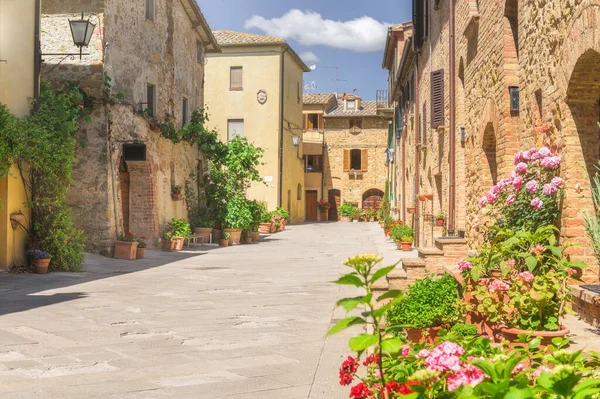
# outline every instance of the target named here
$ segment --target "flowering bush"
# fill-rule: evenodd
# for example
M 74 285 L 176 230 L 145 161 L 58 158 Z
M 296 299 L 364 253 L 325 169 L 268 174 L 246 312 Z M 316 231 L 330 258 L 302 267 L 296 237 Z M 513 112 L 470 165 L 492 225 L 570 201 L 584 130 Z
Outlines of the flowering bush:
M 118 241 L 130 242 L 134 242 L 135 240 L 135 239 L 134 235 L 130 232 L 126 233 L 122 232 L 118 234 Z
M 561 163 L 561 158 L 555 155 L 546 147 L 538 149 L 534 148 L 515 154 L 515 169 L 510 176 L 501 180 L 489 190 L 487 194 L 480 199 L 479 206 L 489 208 L 489 215 L 495 218 L 499 226 L 506 227 L 516 230 L 524 229 L 534 231 L 540 226 L 555 225 L 559 212 L 559 205 L 563 190 L 563 180 L 556 175 Z
M 47 252 L 43 250 L 36 249 L 34 250 L 26 250 L 24 254 L 32 259 L 38 260 L 39 259 L 50 259 L 51 255 Z
M 412 242 L 414 233 L 413 229 L 409 226 L 404 224 L 400 221 L 396 221 L 389 224 L 388 228 L 386 229 L 386 233 L 392 240 L 397 241 Z
M 317 206 L 320 212 L 320 213 L 324 213 L 328 211 L 331 207 L 331 204 L 328 202 L 322 200 L 324 199 L 322 199 L 317 202 Z
M 141 236 L 141 237 L 137 239 L 138 244 L 138 248 L 146 248 L 147 246 L 147 237 L 145 236 Z

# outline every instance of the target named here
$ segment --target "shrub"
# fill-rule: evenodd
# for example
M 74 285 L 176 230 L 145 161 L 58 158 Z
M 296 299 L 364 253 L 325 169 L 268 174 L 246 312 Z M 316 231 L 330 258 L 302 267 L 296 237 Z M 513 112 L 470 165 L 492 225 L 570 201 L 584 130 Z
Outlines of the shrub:
M 399 241 L 399 240 L 407 242 L 409 241 L 403 239 L 410 239 L 411 243 L 414 233 L 413 229 L 407 225 L 403 224 L 396 224 L 391 226 L 389 232 L 389 236 L 395 241 Z
M 593 179 L 592 192 L 593 201 L 596 212 L 592 215 L 584 211 L 583 215 L 585 220 L 585 224 L 586 232 L 590 242 L 590 245 L 598 262 L 600 263 L 600 177 L 598 173 L 596 173 Z M 600 165 L 596 167 L 600 169 Z
M 274 211 L 272 211 L 272 213 L 278 215 L 283 219 L 289 220 L 289 216 L 290 216 L 288 211 L 280 207 L 276 207 Z
M 461 301 L 459 298 L 458 285 L 455 279 L 448 275 L 436 278 L 432 275 L 420 280 L 416 280 L 412 285 L 408 287 L 407 293 L 404 298 L 387 311 L 386 318 L 390 326 L 407 326 L 420 329 L 442 326 L 447 326 L 460 320 L 461 316 Z
M 477 325 L 472 324 L 456 323 L 450 330 L 450 332 L 454 333 L 462 337 L 466 337 L 473 336 L 477 335 L 478 331 Z
M 173 235 L 175 237 L 188 237 L 191 233 L 190 225 L 186 220 L 180 219 L 174 217 L 171 222 L 169 226 L 169 230 Z
M 237 195 L 229 198 L 226 203 L 226 214 L 222 225 L 226 228 L 239 229 L 248 229 L 252 223 L 252 214 L 248 205 L 248 201 L 241 195 Z
M 353 218 L 358 208 L 356 207 L 352 204 L 348 202 L 344 202 L 338 209 L 340 216 L 345 217 Z

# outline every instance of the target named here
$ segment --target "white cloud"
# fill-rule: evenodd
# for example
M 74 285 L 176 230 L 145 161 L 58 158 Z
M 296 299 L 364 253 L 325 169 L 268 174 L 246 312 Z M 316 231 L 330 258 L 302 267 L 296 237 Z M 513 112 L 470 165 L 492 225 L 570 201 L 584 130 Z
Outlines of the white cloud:
M 308 51 L 307 52 L 303 52 L 299 54 L 300 57 L 306 64 L 317 63 L 320 61 L 317 55 L 312 52 Z
M 388 28 L 391 24 L 378 21 L 370 17 L 366 16 L 347 21 L 336 21 L 322 18 L 321 14 L 311 11 L 303 11 L 296 9 L 292 9 L 279 18 L 266 19 L 261 16 L 255 15 L 245 22 L 245 29 L 256 28 L 262 30 L 265 34 L 282 38 L 286 40 L 291 39 L 296 41 L 303 45 L 321 45 L 360 52 L 382 51 L 385 43 Z

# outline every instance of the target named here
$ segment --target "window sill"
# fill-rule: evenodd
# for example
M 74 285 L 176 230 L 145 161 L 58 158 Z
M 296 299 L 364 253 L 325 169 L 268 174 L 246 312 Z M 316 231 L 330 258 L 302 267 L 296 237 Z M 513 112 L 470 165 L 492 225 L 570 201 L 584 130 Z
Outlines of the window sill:
M 243 88 L 231 88 L 228 90 L 233 91 L 243 91 Z

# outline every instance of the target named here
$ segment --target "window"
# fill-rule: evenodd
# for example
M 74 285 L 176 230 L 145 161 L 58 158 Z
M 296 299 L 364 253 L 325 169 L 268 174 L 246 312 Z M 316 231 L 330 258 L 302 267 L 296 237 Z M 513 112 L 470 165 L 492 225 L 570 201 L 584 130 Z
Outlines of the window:
M 350 150 L 345 148 L 343 155 L 343 167 L 344 171 L 350 171 L 350 170 L 366 172 L 368 167 L 368 149 L 354 149 Z
M 228 120 L 228 139 L 229 141 L 233 140 L 236 136 L 244 137 L 244 122 L 243 118 L 238 120 Z
M 299 183 L 297 187 L 297 200 L 300 201 L 302 200 L 302 185 Z
M 150 21 L 154 21 L 155 15 L 155 0 L 146 0 L 145 13 L 145 19 Z
M 307 117 L 307 130 L 317 130 L 318 128 L 319 114 L 308 114 Z
M 148 84 L 147 87 L 147 94 L 146 111 L 148 115 L 149 116 L 155 118 L 156 116 L 156 87 L 153 85 Z
M 183 97 L 182 106 L 182 126 L 188 123 L 188 99 L 185 97 Z
M 230 90 L 243 90 L 243 68 L 241 67 L 231 67 L 230 70 Z
M 322 155 L 306 155 L 305 158 L 305 171 L 309 173 L 314 172 L 322 172 Z
M 362 120 L 360 119 L 350 119 L 349 122 L 349 126 L 350 130 L 357 131 L 361 129 L 362 129 Z
M 347 109 L 353 109 L 351 110 L 355 109 L 355 100 L 347 100 Z
M 431 72 L 431 115 L 430 113 L 431 121 L 431 127 L 434 128 L 444 125 L 444 70 L 443 69 Z

